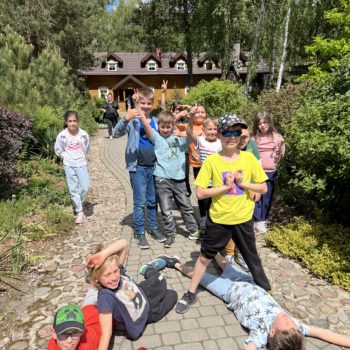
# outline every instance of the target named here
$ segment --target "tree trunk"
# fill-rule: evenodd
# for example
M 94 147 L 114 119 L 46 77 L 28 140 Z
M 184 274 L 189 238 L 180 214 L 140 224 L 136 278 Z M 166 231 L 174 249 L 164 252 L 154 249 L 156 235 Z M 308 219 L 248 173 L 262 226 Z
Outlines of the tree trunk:
M 250 89 L 250 85 L 256 73 L 256 68 L 258 63 L 259 51 L 258 49 L 259 45 L 260 34 L 262 33 L 262 27 L 263 19 L 265 12 L 265 0 L 260 0 L 260 3 L 258 19 L 255 31 L 255 36 L 253 46 L 251 53 L 251 59 L 249 64 L 247 77 L 246 84 L 246 92 L 249 93 Z
M 279 91 L 281 86 L 284 69 L 285 62 L 287 49 L 288 39 L 289 26 L 291 11 L 291 6 L 289 6 L 287 12 L 285 25 L 283 37 L 282 53 L 278 77 L 276 87 L 276 91 Z
M 273 38 L 273 43 L 271 55 L 270 72 L 269 78 L 268 81 L 268 88 L 271 88 L 273 85 L 274 76 L 275 72 L 276 56 L 277 39 L 277 35 L 275 31 L 274 33 Z
M 185 38 L 185 42 L 187 57 L 187 67 L 188 73 L 187 78 L 188 86 L 190 89 L 193 85 L 193 73 L 192 58 L 193 54 L 192 50 L 191 25 L 189 16 L 188 0 L 183 0 L 183 8 L 184 12 L 183 17 L 184 28 Z

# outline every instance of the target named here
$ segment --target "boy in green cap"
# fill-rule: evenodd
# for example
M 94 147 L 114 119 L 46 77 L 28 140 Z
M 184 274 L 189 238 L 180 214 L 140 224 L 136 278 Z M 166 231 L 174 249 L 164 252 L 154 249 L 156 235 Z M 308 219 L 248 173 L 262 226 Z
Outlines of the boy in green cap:
M 99 345 L 101 334 L 98 311 L 96 305 L 86 305 L 81 308 L 78 306 L 70 304 L 59 308 L 55 316 L 52 331 L 52 337 L 49 342 L 47 350 L 97 350 Z

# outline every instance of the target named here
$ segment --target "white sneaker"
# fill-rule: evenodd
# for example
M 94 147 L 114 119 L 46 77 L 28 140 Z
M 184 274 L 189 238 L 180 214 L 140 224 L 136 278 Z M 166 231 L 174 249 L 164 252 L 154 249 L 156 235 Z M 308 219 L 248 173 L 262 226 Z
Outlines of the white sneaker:
M 114 138 L 111 136 L 109 136 L 109 139 L 112 140 Z
M 259 221 L 254 224 L 254 229 L 257 234 L 265 234 L 267 232 L 266 221 Z
M 76 217 L 75 223 L 78 224 L 83 224 L 85 217 L 84 213 L 83 212 L 79 212 Z

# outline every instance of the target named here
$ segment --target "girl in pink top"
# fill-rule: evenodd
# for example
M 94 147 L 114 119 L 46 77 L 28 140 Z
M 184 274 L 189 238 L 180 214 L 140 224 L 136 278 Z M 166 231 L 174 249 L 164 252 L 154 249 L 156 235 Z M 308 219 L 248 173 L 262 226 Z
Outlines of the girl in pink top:
M 275 130 L 271 117 L 265 112 L 258 112 L 253 123 L 253 136 L 261 156 L 261 160 L 262 166 L 269 179 L 267 182 L 268 190 L 266 194 L 262 195 L 260 200 L 256 203 L 254 213 L 255 228 L 258 233 L 266 233 L 266 222 L 272 205 L 272 201 L 275 189 L 277 174 L 277 167 L 279 163 L 283 158 L 285 153 L 285 146 L 283 137 Z

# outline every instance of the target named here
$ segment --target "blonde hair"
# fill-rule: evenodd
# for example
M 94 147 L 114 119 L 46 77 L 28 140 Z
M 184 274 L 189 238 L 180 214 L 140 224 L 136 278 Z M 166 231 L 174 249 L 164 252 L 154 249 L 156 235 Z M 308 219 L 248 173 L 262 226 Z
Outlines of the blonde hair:
M 138 91 L 139 100 L 144 99 L 148 99 L 153 101 L 154 99 L 154 95 L 153 91 L 149 88 L 143 88 Z
M 217 120 L 216 118 L 209 118 L 211 117 L 207 118 L 203 121 L 203 128 L 205 128 L 209 125 L 207 124 L 213 123 L 215 127 L 216 126 L 217 126 L 218 121 Z
M 175 122 L 173 114 L 169 111 L 163 111 L 159 113 L 158 118 L 158 124 L 162 122 L 162 123 L 167 124 L 175 124 Z
M 119 257 L 117 254 L 113 254 L 108 257 L 98 268 L 88 268 L 88 278 L 90 279 L 90 283 L 96 288 L 99 289 L 101 286 L 99 279 L 106 269 L 107 266 L 109 266 L 111 262 L 115 261 L 118 266 L 119 266 Z M 99 244 L 96 248 L 94 253 L 96 254 L 96 253 L 100 252 L 108 246 L 107 244 Z

